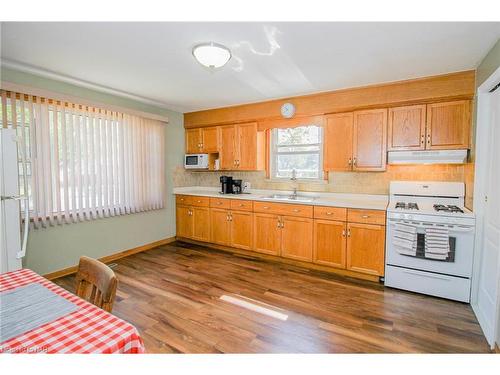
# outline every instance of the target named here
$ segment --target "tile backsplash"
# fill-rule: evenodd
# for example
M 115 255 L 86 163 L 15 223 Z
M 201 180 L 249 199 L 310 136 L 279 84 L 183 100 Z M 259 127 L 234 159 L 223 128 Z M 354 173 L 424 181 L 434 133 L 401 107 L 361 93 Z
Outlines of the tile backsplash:
M 306 191 L 349 193 L 384 194 L 389 194 L 389 181 L 394 180 L 439 181 L 468 182 L 465 180 L 473 180 L 473 165 L 446 165 L 388 165 L 386 171 L 382 172 L 330 172 L 328 182 L 318 183 L 298 183 L 299 190 Z M 177 168 L 174 172 L 174 186 L 178 187 L 185 186 L 205 186 L 214 187 L 219 186 L 219 176 L 224 175 L 230 175 L 234 178 L 250 181 L 252 188 L 263 189 L 290 190 L 295 186 L 290 182 L 277 182 L 266 179 L 265 172 L 234 172 L 230 171 L 220 172 L 198 172 L 186 171 L 182 168 Z M 472 200 L 471 195 L 467 191 L 468 199 Z

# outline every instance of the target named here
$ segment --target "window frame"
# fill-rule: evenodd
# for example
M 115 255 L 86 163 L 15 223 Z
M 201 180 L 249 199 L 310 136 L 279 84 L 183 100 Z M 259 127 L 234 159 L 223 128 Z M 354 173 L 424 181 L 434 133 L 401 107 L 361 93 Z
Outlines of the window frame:
M 269 152 L 269 179 L 272 181 L 278 181 L 280 182 L 291 181 L 291 178 L 287 177 L 279 177 L 276 175 L 277 159 L 277 155 L 295 155 L 299 154 L 303 155 L 314 154 L 319 154 L 319 163 L 318 178 L 297 178 L 297 182 L 323 182 L 325 176 L 325 172 L 323 167 L 324 157 L 324 130 L 323 126 L 316 124 L 301 124 L 303 125 L 288 127 L 282 127 L 270 129 L 269 136 L 269 141 L 270 145 Z M 319 151 L 313 151 L 291 152 L 285 152 L 279 153 L 278 150 L 279 147 L 277 143 L 278 135 L 278 131 L 282 129 L 289 129 L 301 127 L 313 127 L 311 126 L 319 127 L 319 132 L 320 142 L 312 144 L 297 144 L 292 146 L 319 146 Z M 291 147 L 289 146 L 280 146 L 283 147 Z

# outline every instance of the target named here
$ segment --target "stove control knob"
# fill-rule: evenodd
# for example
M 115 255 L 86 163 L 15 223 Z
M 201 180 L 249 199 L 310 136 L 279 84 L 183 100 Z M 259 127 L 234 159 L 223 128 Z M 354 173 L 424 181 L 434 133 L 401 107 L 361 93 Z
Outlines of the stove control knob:
M 405 215 L 405 218 L 409 220 L 412 220 L 413 219 L 413 215 Z

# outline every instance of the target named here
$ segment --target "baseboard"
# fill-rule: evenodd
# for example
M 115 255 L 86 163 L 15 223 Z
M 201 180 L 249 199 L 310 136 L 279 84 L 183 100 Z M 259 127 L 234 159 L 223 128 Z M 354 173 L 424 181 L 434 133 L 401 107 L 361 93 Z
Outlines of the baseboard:
M 379 282 L 379 276 L 360 273 L 352 271 L 325 266 L 313 263 L 290 259 L 272 255 L 264 254 L 253 251 L 246 250 L 210 243 L 198 241 L 182 237 L 177 237 L 177 240 L 227 252 L 246 256 L 265 260 L 280 263 L 282 263 L 305 268 L 339 275 L 352 278 L 361 279 L 373 282 Z
M 173 242 L 177 238 L 173 237 L 170 237 L 165 239 L 146 244 L 141 246 L 130 249 L 116 253 L 99 258 L 98 259 L 104 263 L 109 263 L 122 258 L 157 247 L 163 245 Z M 69 267 L 60 270 L 49 273 L 44 275 L 45 278 L 52 280 L 72 274 L 77 273 L 77 265 Z

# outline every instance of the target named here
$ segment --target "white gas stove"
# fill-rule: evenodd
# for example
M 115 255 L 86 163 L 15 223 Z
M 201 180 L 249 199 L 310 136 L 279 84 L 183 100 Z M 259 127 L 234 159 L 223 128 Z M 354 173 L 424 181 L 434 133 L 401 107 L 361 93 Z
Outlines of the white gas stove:
M 475 222 L 474 214 L 464 206 L 465 187 L 463 183 L 445 182 L 421 182 L 393 181 L 390 185 L 390 199 L 387 214 L 385 285 L 388 286 L 466 302 L 470 300 L 470 281 L 472 268 Z

